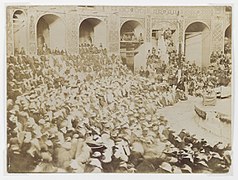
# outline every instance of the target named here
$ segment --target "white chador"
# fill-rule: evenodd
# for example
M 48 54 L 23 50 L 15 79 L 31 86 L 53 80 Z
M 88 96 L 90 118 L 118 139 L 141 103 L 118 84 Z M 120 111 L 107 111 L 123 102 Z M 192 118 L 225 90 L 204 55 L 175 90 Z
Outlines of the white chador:
M 161 57 L 161 61 L 163 61 L 167 64 L 169 60 L 169 57 L 167 52 L 167 48 L 162 34 L 159 34 L 158 41 L 158 48 L 160 51 Z

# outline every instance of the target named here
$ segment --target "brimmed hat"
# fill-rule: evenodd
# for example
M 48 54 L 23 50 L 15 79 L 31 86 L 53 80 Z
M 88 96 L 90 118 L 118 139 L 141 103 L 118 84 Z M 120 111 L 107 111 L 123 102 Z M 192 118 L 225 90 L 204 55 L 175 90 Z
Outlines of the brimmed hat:
M 128 167 L 127 163 L 123 161 L 122 160 L 119 164 L 119 167 L 123 167 L 123 168 L 127 169 Z
M 167 121 L 165 118 L 165 116 L 161 115 L 159 117 L 160 122 L 161 121 Z
M 99 168 L 102 169 L 101 162 L 96 158 L 90 158 L 89 163 L 91 165 Z
M 178 161 L 178 159 L 174 157 L 171 157 L 169 161 L 171 163 L 177 163 Z
M 213 158 L 216 158 L 222 160 L 224 159 L 218 154 L 220 153 L 214 152 L 209 153 L 211 154 Z
M 182 170 L 187 172 L 192 173 L 192 168 L 186 164 L 185 163 L 181 169 Z
M 142 130 L 150 130 L 147 128 L 152 127 L 152 123 L 147 123 L 149 122 L 145 121 L 141 123 L 146 127 Z
M 183 141 L 182 140 L 179 136 L 176 136 L 174 139 L 178 141 L 179 143 Z
M 182 173 L 181 168 L 176 166 L 172 166 L 173 170 L 173 173 Z
M 101 156 L 102 154 L 100 152 L 96 151 L 92 154 L 92 157 L 97 158 Z
M 196 163 L 199 164 L 203 166 L 208 168 L 208 164 L 203 160 L 201 160 Z
M 165 162 L 163 162 L 159 167 L 164 170 L 170 173 L 172 173 L 172 167 L 169 163 Z
M 41 155 L 42 159 L 46 161 L 51 162 L 52 160 L 52 155 L 48 152 L 42 152 Z

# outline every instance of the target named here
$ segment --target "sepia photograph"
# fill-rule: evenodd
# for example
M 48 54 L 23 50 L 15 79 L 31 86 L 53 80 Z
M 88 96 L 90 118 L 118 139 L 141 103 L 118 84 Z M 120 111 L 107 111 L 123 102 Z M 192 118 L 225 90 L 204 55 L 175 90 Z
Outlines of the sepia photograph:
M 233 119 L 232 105 L 233 101 L 232 66 L 233 59 L 232 42 L 232 13 L 233 9 L 231 5 L 183 6 L 149 6 L 53 5 L 7 5 L 6 10 L 6 76 L 7 80 L 6 115 L 6 169 L 8 173 L 171 173 L 230 174 L 232 165 Z

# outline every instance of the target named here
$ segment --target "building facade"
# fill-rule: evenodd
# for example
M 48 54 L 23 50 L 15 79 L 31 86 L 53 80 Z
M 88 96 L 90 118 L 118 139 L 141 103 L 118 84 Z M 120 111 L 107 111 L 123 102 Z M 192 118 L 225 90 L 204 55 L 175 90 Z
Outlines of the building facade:
M 143 45 L 138 47 L 138 51 L 142 52 L 144 57 L 146 52 L 153 47 L 158 45 L 160 33 L 169 28 L 173 33 L 173 42 L 178 52 L 183 53 L 191 60 L 202 66 L 208 66 L 210 54 L 214 51 L 224 51 L 225 38 L 231 38 L 231 8 L 223 6 L 159 6 L 149 7 L 139 6 L 135 7 L 125 6 L 9 6 L 7 9 L 7 55 L 14 55 L 15 49 L 24 49 L 26 54 L 33 55 L 37 54 L 39 49 L 45 44 L 52 49 L 56 48 L 65 50 L 71 54 L 78 54 L 80 44 L 89 41 L 97 46 L 105 46 L 110 54 L 123 54 L 122 36 L 126 33 L 132 31 L 138 36 L 142 36 L 143 41 Z M 194 56 L 194 50 L 198 51 Z

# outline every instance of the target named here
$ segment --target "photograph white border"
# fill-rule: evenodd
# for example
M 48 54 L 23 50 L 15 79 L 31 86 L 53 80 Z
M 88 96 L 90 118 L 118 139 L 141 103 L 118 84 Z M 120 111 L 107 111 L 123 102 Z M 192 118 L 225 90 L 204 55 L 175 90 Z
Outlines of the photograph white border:
M 238 0 L 149 0 L 122 0 L 118 1 L 108 0 L 79 0 L 81 1 L 73 0 L 5 0 L 0 0 L 0 21 L 1 25 L 0 32 L 0 54 L 1 58 L 0 63 L 0 78 L 1 76 L 0 85 L 1 89 L 0 102 L 1 119 L 0 132 L 0 179 L 16 179 L 20 180 L 22 179 L 26 180 L 34 178 L 35 179 L 53 179 L 62 180 L 66 178 L 95 179 L 105 180 L 106 179 L 113 179 L 117 180 L 124 178 L 128 179 L 131 178 L 139 180 L 148 178 L 153 179 L 163 178 L 168 179 L 182 179 L 184 180 L 193 178 L 198 179 L 237 179 L 238 177 L 238 170 L 237 172 L 238 164 L 237 158 L 238 150 L 238 133 L 238 129 L 236 120 L 238 116 L 238 111 L 235 111 L 238 106 L 238 103 L 236 93 L 238 89 L 235 78 L 238 77 L 238 65 L 236 61 L 238 57 L 238 50 L 236 52 L 238 36 L 237 38 L 238 28 Z M 6 103 L 6 35 L 6 6 L 9 5 L 80 5 L 120 5 L 143 6 L 193 6 L 197 5 L 201 6 L 216 5 L 232 5 L 233 9 L 232 10 L 232 19 L 233 59 L 233 94 L 233 125 L 232 130 L 233 134 L 232 141 L 232 162 L 231 173 L 227 175 L 225 174 L 220 175 L 218 174 L 147 174 L 74 174 L 10 174 L 6 173 Z

